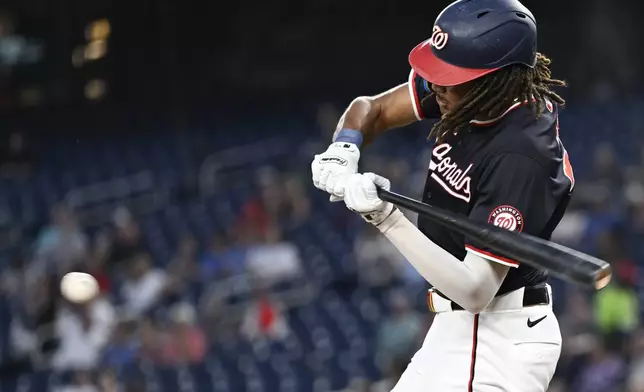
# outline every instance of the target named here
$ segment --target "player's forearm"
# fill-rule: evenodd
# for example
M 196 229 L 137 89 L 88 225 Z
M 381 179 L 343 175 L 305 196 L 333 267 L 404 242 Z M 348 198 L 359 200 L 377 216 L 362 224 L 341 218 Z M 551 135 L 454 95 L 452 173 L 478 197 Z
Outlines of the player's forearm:
M 367 144 L 374 140 L 377 136 L 386 131 L 407 125 L 418 120 L 414 110 L 414 104 L 410 96 L 408 84 L 405 83 L 373 97 L 358 97 L 351 103 L 344 113 L 340 120 L 334 136 L 334 140 L 340 130 L 347 129 L 358 131 L 362 134 L 362 145 Z
M 381 114 L 381 107 L 371 97 L 358 97 L 352 102 L 343 114 L 338 123 L 333 137 L 334 141 L 341 129 L 350 129 L 358 131 L 362 133 L 363 141 L 363 145 L 370 143 L 378 134 L 384 132 L 384 124 L 379 123 L 379 119 Z
M 463 263 L 428 238 L 401 213 L 399 217 L 385 228 L 382 229 L 383 233 L 427 281 L 432 284 L 435 288 L 467 310 L 473 313 L 478 313 L 493 299 L 508 271 L 508 267 L 490 262 L 472 253 L 468 253 Z

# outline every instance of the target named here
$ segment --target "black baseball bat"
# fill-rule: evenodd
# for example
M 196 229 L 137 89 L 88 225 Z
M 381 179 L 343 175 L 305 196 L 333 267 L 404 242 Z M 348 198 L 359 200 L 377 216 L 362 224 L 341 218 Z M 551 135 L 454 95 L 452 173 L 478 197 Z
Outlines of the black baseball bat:
M 549 241 L 528 234 L 506 230 L 490 224 L 471 221 L 467 217 L 435 207 L 393 192 L 378 188 L 378 197 L 383 200 L 425 216 L 441 225 L 477 240 L 494 250 L 509 258 L 533 267 L 547 269 L 552 275 L 567 281 L 592 287 L 596 290 L 600 290 L 610 282 L 612 274 L 612 269 L 609 263 L 600 259 Z

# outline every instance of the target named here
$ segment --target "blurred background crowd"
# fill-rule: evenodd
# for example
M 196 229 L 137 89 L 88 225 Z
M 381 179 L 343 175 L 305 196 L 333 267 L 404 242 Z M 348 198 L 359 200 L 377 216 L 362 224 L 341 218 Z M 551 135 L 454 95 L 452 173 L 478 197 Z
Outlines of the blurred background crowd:
M 394 1 L 227 2 L 224 10 L 217 2 L 142 1 L 138 2 L 7 0 L 0 5 L 0 392 L 233 391 L 264 392 L 389 391 L 433 322 L 425 301 L 426 282 L 377 231 L 312 187 L 309 168 L 313 154 L 325 150 L 342 109 L 356 95 L 373 94 L 405 81 L 409 71 L 405 55 L 418 42 L 428 37 L 434 17 L 448 2 Z M 572 203 L 553 240 L 611 261 L 616 271 L 614 282 L 596 295 L 553 279 L 554 305 L 565 338 L 562 355 L 551 392 L 644 392 L 644 340 L 642 290 L 644 279 L 644 147 L 643 51 L 637 49 L 644 25 L 637 23 L 641 2 L 567 1 L 556 4 L 525 0 L 539 21 L 540 49 L 554 59 L 554 73 L 570 82 L 567 108 L 561 113 L 561 136 L 571 156 L 577 183 Z M 421 194 L 429 159 L 428 124 L 418 124 L 386 136 L 364 151 L 360 167 L 391 178 L 394 190 L 417 198 Z M 59 297 L 59 277 L 71 270 L 91 273 L 100 283 L 101 295 L 89 304 L 73 305 Z

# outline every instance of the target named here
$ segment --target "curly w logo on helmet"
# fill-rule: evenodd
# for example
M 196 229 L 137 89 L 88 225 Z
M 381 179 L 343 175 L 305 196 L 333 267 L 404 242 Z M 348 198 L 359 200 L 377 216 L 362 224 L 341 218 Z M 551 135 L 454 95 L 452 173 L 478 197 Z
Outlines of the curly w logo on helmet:
M 439 50 L 443 49 L 447 43 L 449 37 L 448 33 L 442 31 L 442 29 L 436 24 L 433 28 L 433 32 L 431 37 L 429 41 L 430 45 L 436 49 Z

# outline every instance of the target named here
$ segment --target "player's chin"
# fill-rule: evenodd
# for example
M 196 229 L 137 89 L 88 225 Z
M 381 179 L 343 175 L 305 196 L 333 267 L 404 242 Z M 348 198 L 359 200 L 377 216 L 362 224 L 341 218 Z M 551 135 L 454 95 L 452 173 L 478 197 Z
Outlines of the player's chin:
M 442 108 L 440 109 L 441 117 L 443 117 L 451 112 L 450 111 L 450 110 L 446 108 Z
M 439 108 L 441 114 L 444 115 L 448 113 L 449 113 L 450 109 L 449 103 L 445 101 L 437 100 L 437 101 Z

